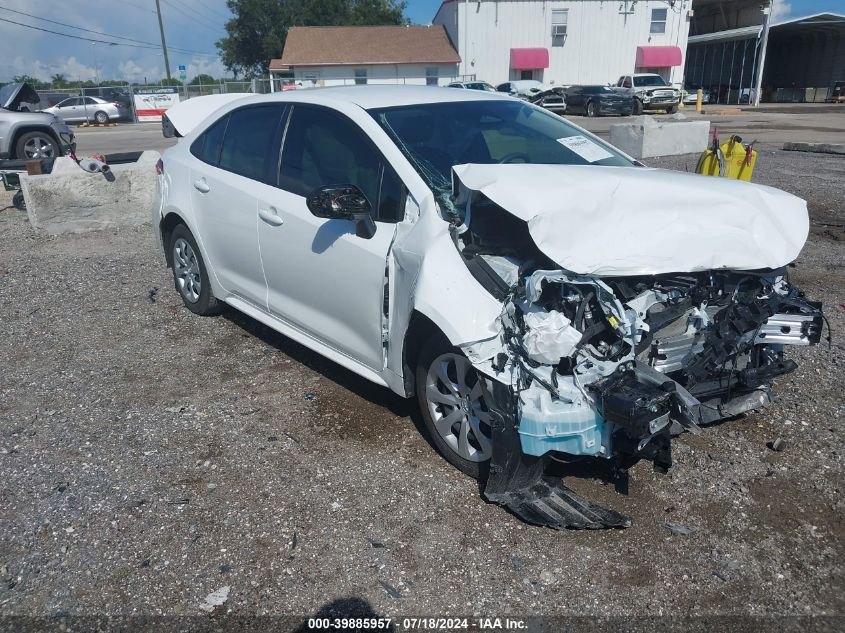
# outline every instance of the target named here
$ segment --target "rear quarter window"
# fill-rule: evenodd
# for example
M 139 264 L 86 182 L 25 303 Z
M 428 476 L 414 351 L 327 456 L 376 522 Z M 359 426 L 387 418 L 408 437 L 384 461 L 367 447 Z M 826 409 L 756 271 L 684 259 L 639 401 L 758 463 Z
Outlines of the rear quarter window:
M 219 161 L 220 151 L 228 123 L 229 115 L 227 114 L 209 127 L 192 144 L 190 150 L 193 155 L 200 160 L 211 165 L 217 166 Z

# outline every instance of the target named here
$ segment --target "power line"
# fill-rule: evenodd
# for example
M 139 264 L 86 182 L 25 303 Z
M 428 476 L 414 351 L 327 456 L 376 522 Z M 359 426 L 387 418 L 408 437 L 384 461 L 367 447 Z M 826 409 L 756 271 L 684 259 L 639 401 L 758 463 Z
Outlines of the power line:
M 156 13 L 153 10 L 148 8 L 137 5 L 132 3 L 127 0 L 123 0 L 123 4 L 131 7 L 137 9 L 151 13 Z
M 180 13 L 189 19 L 194 26 L 199 26 L 210 31 L 225 31 L 224 27 L 211 21 L 205 16 L 193 10 L 193 15 L 178 5 L 174 4 L 168 0 L 163 0 L 164 4 Z
M 156 44 L 123 36 L 109 34 L 63 23 L 20 11 L 4 7 L 0 7 L 0 9 L 11 12 L 42 21 L 73 29 L 96 34 L 101 36 L 105 36 L 117 39 L 120 39 L 142 44 Z
M 64 33 L 18 22 L 5 18 L 0 18 L 0 21 L 27 28 L 75 39 L 106 44 L 113 46 L 124 46 L 143 49 L 160 49 L 160 45 L 150 42 L 145 42 L 138 40 L 130 40 L 139 43 L 117 42 Z M 220 55 L 186 49 L 171 47 L 174 50 L 190 54 L 194 54 L 204 56 L 218 57 Z M 104 37 L 120 38 L 123 36 L 114 36 L 110 34 L 102 33 L 65 24 L 57 23 L 65 27 L 95 33 Z M 130 38 L 121 38 L 124 39 L 132 39 Z
M 217 11 L 212 9 L 207 6 L 203 6 L 201 11 L 207 12 L 213 15 L 222 20 L 229 20 L 235 17 L 231 14 L 227 15 L 229 16 L 224 15 Z M 185 2 L 187 8 L 195 8 L 190 3 Z

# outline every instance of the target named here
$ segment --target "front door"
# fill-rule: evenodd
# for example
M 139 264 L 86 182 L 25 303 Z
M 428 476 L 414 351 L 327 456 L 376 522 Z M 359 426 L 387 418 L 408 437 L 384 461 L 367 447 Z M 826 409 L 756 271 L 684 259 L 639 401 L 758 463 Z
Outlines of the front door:
M 198 160 L 193 161 L 190 178 L 192 206 L 203 242 L 201 246 L 212 265 L 220 284 L 228 291 L 266 310 L 266 285 L 263 274 L 256 227 L 258 207 L 257 194 L 268 181 L 268 174 L 274 176 L 278 165 L 279 131 L 285 109 L 281 103 L 238 108 L 211 126 L 192 144 L 191 151 Z
M 84 113 L 81 106 L 82 100 L 80 97 L 72 97 L 61 102 L 56 107 L 58 116 L 66 122 L 72 122 L 84 120 Z
M 258 233 L 271 313 L 349 357 L 377 371 L 384 368 L 383 336 L 386 265 L 395 230 L 395 222 L 401 218 L 404 197 L 402 184 L 371 141 L 355 122 L 335 110 L 308 105 L 295 105 L 285 132 L 277 189 L 267 189 L 265 197 L 258 200 Z M 320 186 L 350 184 L 360 187 L 371 204 L 376 227 L 375 235 L 369 239 L 357 237 L 353 221 L 316 218 L 306 207 L 306 196 Z

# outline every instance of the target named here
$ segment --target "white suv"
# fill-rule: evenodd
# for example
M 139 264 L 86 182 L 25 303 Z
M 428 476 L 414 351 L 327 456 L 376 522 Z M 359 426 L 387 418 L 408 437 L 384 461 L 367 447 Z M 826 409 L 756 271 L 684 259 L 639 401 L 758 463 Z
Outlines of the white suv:
M 485 481 L 484 495 L 530 522 L 555 527 L 601 527 L 630 525 L 628 517 L 586 502 L 543 471 L 548 459 L 611 463 L 621 470 L 641 458 L 669 468 L 672 435 L 767 404 L 772 379 L 796 367 L 781 354 L 785 344 L 805 345 L 819 341 L 821 312 L 787 284 L 783 267 L 796 258 L 809 232 L 805 201 L 776 189 L 739 182 L 644 168 L 595 136 L 534 105 L 490 92 L 407 86 L 355 86 L 246 97 L 199 97 L 168 110 L 172 130 L 185 138 L 163 153 L 153 224 L 185 306 L 199 315 L 216 314 L 223 302 L 365 377 L 419 403 L 420 415 L 436 449 L 462 471 Z

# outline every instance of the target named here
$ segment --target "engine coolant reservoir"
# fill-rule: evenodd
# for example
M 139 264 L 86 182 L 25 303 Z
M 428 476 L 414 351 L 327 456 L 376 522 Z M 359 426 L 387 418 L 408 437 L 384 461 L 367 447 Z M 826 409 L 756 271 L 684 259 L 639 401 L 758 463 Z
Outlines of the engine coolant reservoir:
M 583 398 L 579 391 L 573 386 L 571 392 L 562 385 L 561 394 L 576 402 L 570 403 L 560 400 L 553 400 L 549 391 L 535 385 L 520 393 L 521 408 L 520 412 L 519 433 L 523 452 L 530 455 L 540 456 L 550 451 L 558 451 L 574 455 L 603 455 L 602 441 L 606 426 L 600 415 Z

